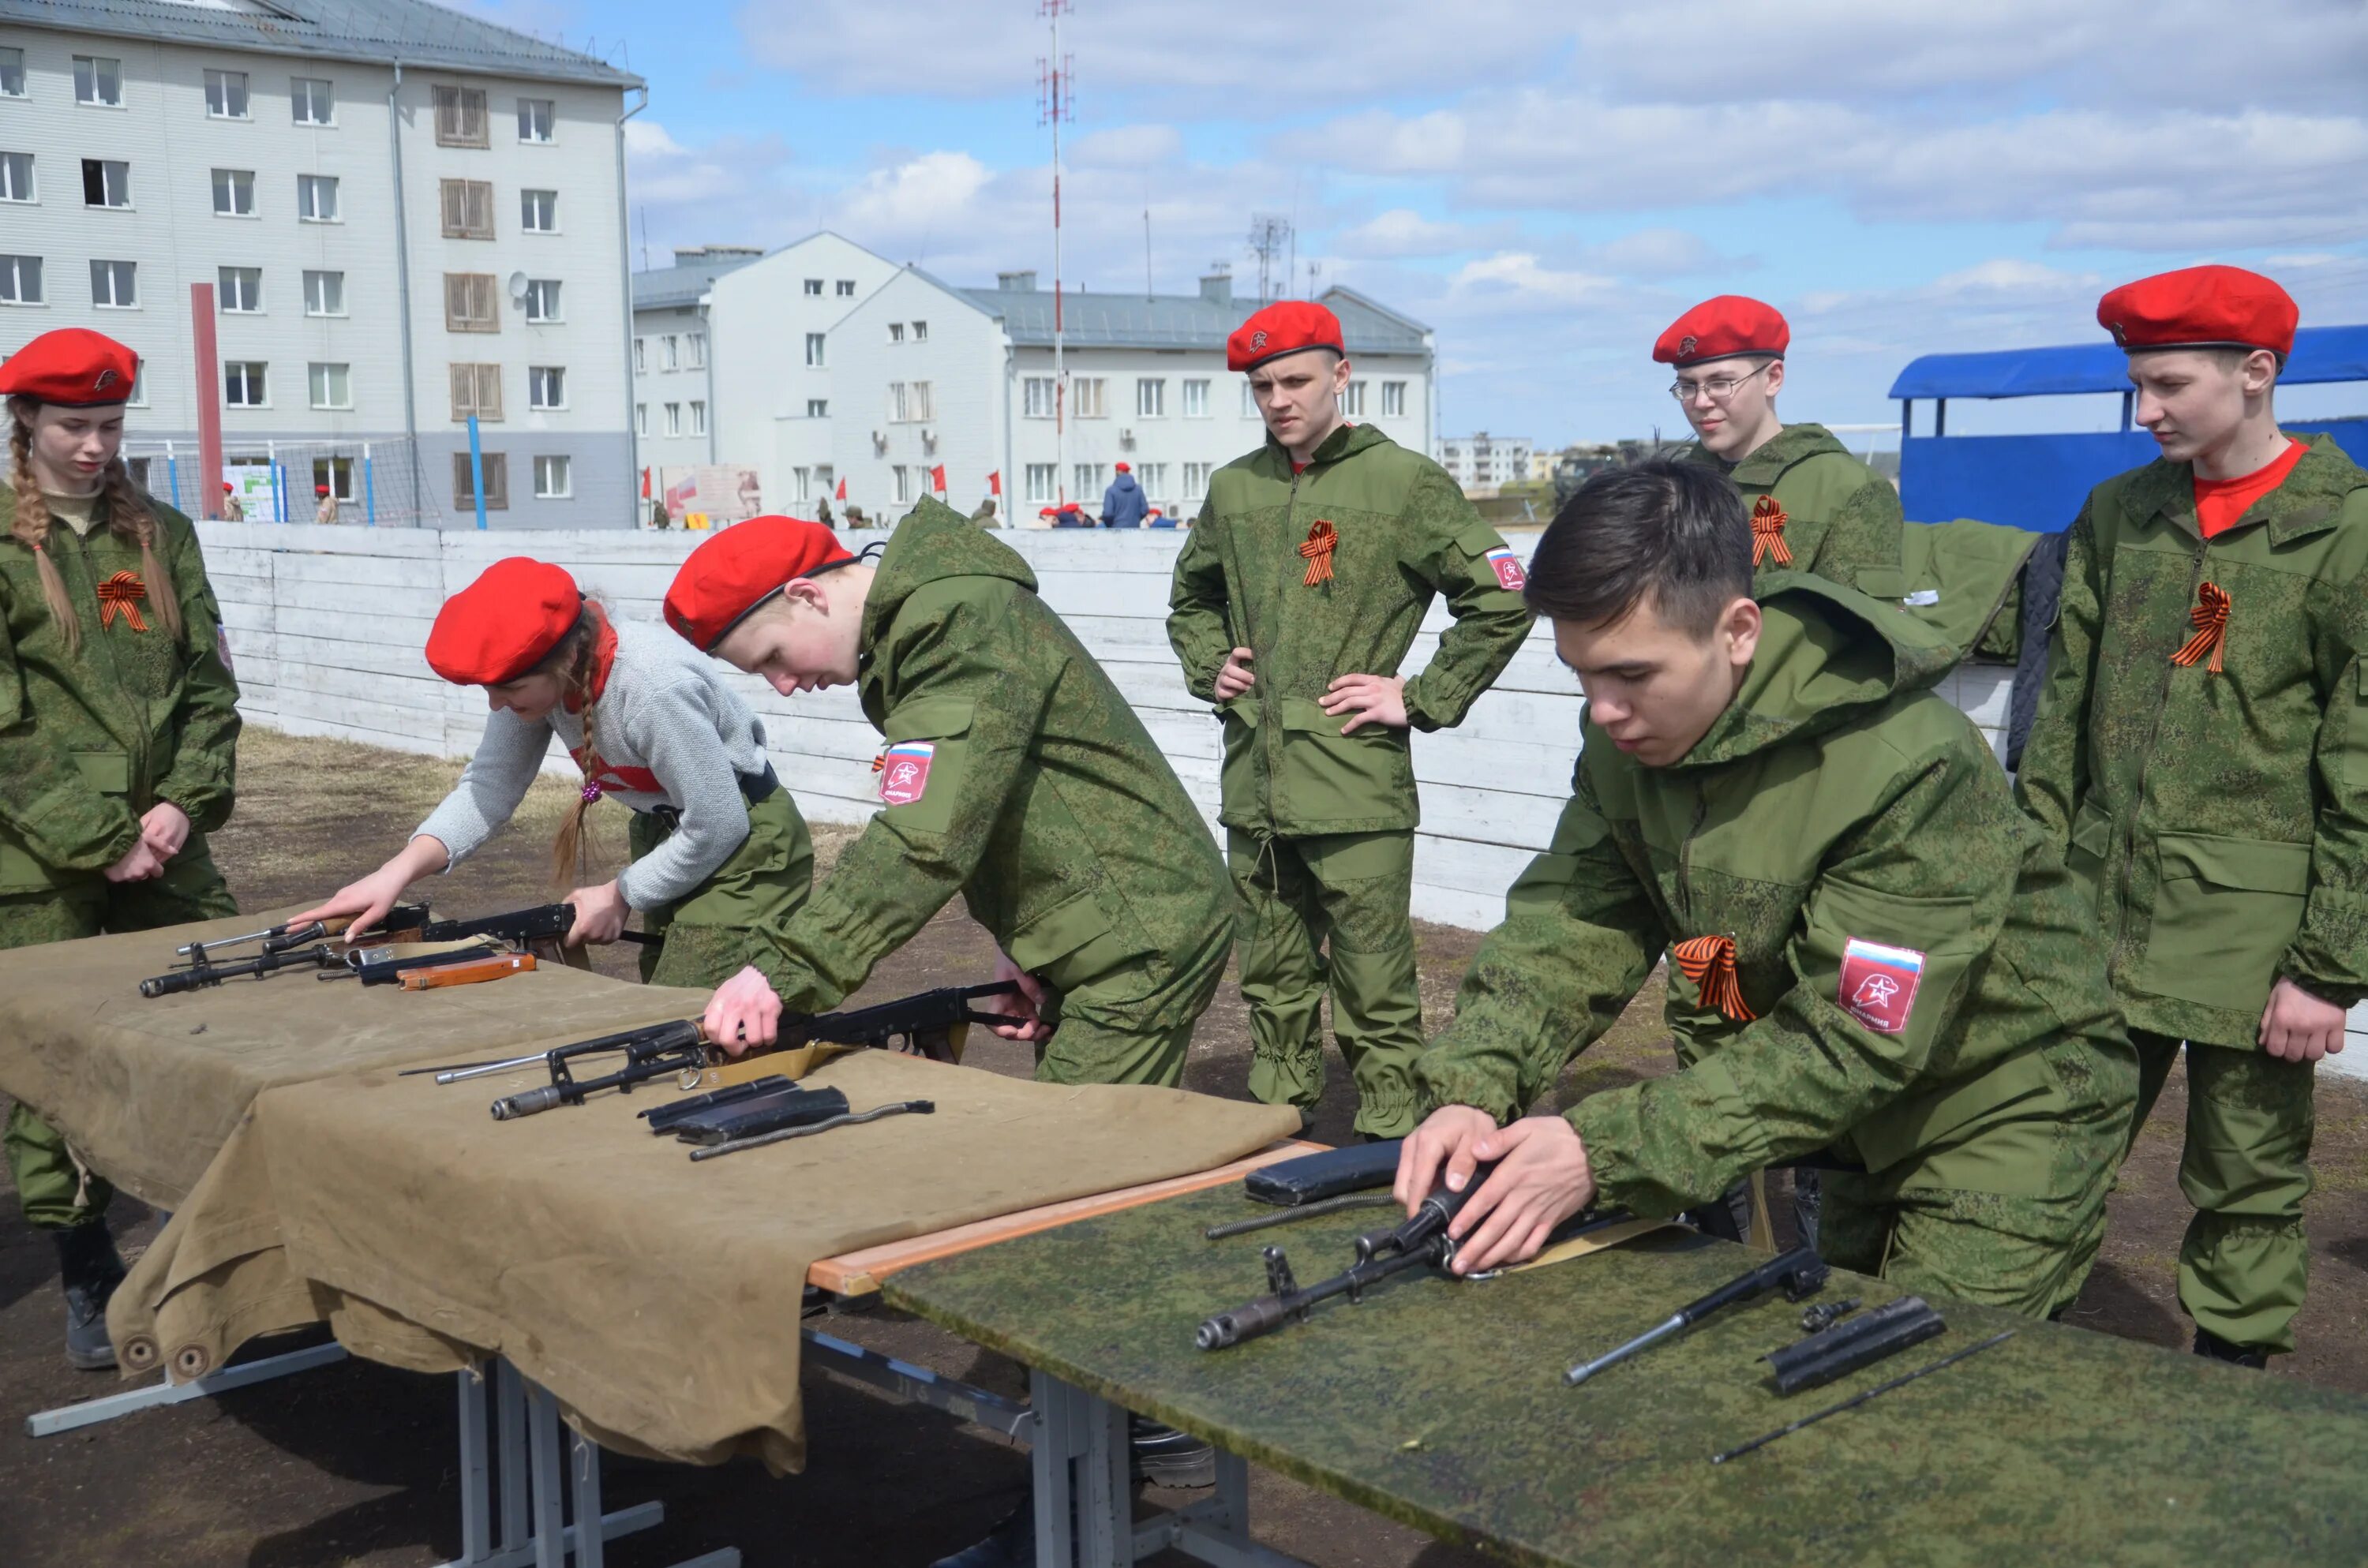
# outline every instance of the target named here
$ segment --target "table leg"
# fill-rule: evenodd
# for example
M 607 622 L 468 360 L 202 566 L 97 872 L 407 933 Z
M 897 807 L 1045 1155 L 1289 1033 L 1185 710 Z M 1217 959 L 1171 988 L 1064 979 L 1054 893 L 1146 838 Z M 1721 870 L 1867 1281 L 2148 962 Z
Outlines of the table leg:
M 346 1359 L 347 1353 L 342 1345 L 330 1343 L 234 1366 L 187 1382 L 175 1382 L 169 1376 L 149 1385 L 33 1414 L 26 1418 L 25 1430 L 28 1437 L 47 1437 L 120 1418 L 144 1410 L 192 1401 Z
M 585 1521 L 603 1520 L 600 1483 L 600 1451 L 598 1446 L 580 1433 L 569 1432 L 573 1508 L 577 1526 L 575 1542 L 576 1568 L 605 1568 L 604 1531 L 598 1528 L 585 1528 Z
M 1040 1369 L 1031 1370 L 1031 1400 L 1038 1428 L 1031 1447 L 1039 1568 L 1129 1568 L 1134 1560 L 1131 1489 L 1128 1483 L 1128 1415 L 1123 1409 Z
M 464 1369 L 456 1374 L 459 1400 L 459 1437 L 462 1516 L 462 1563 L 475 1563 L 491 1555 L 492 1514 L 489 1483 L 486 1378 L 489 1369 L 480 1366 Z
M 560 1425 L 555 1400 L 544 1390 L 529 1384 L 527 1392 L 535 1568 L 564 1568 L 568 1545 L 564 1526 L 564 1496 L 561 1483 Z
M 526 1410 L 523 1380 L 513 1364 L 499 1357 L 494 1362 L 496 1388 L 502 1548 L 505 1553 L 518 1553 L 522 1562 L 529 1549 L 529 1488 L 527 1468 Z

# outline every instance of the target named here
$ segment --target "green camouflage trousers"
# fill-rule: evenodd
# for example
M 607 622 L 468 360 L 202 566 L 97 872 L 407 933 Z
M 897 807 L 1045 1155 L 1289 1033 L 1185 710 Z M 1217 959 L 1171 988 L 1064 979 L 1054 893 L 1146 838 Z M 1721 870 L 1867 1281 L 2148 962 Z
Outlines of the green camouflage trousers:
M 2279 1354 L 2294 1349 L 2292 1321 L 2305 1300 L 2308 1259 L 2301 1210 L 2314 1185 L 2309 1160 L 2315 1129 L 2315 1063 L 2284 1062 L 2258 1050 L 2189 1045 L 2187 1051 L 2188 1108 L 2179 1183 L 2196 1211 L 2183 1237 L 2178 1269 L 2179 1301 L 2197 1324 L 2232 1345 Z M 2132 1029 L 2141 1065 L 2140 1126 L 2153 1108 L 2182 1043 L 2171 1037 Z
M 51 891 L 0 898 L 0 949 L 12 949 L 115 932 L 138 931 L 236 915 L 237 905 L 211 860 L 203 835 L 193 833 L 161 877 L 139 882 L 111 883 L 97 876 L 81 877 Z M 1 1140 L 27 1221 L 36 1228 L 64 1229 L 100 1217 L 112 1199 L 112 1187 L 79 1165 L 62 1137 L 29 1108 L 15 1104 Z M 158 971 L 172 964 L 172 954 L 159 949 Z
M 1202 949 L 1180 955 L 1137 956 L 1068 991 L 1049 996 L 1042 1016 L 1057 1026 L 1052 1039 L 1038 1047 L 1035 1076 L 1038 1082 L 1065 1085 L 1146 1085 L 1174 1088 L 1180 1084 L 1194 1027 L 1217 990 L 1235 938 L 1222 926 Z M 1152 1022 L 1182 1017 L 1183 1023 Z
M 1336 1037 L 1360 1095 L 1355 1131 L 1380 1138 L 1402 1137 L 1414 1130 L 1418 1101 L 1411 1069 L 1423 1046 L 1419 990 L 1410 913 L 1414 834 L 1399 831 L 1261 839 L 1238 830 L 1228 830 L 1228 863 L 1240 899 L 1241 988 L 1249 1009 L 1254 1055 L 1247 1085 L 1255 1099 L 1312 1110 L 1321 1097 L 1326 1074 L 1320 1029 L 1322 1002 L 1330 990 Z
M 814 852 L 807 826 L 786 788 L 778 788 L 764 800 L 749 806 L 749 835 L 723 865 L 682 898 L 641 913 L 641 929 L 665 938 L 662 944 L 642 947 L 639 963 L 643 983 L 701 989 L 718 986 L 753 960 L 764 945 L 761 931 L 786 924 L 811 894 Z M 653 813 L 633 812 L 628 830 L 629 853 L 637 860 L 670 837 L 673 828 Z

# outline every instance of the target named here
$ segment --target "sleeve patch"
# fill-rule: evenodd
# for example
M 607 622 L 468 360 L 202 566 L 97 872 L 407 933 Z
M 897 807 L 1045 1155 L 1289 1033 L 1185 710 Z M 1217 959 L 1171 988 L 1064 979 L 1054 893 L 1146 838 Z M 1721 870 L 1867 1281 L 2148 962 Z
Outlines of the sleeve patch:
M 1883 945 L 1851 937 L 1847 940 L 1839 983 L 1839 999 L 1844 1009 L 1874 1032 L 1896 1035 L 1906 1031 L 1926 960 L 1924 952 Z
M 879 787 L 880 800 L 887 806 L 907 805 L 919 801 L 925 793 L 936 748 L 930 742 L 905 742 L 893 745 L 884 755 Z
M 1502 589 L 1520 593 L 1526 587 L 1526 575 L 1521 562 L 1508 547 L 1499 546 L 1487 551 L 1486 558 Z

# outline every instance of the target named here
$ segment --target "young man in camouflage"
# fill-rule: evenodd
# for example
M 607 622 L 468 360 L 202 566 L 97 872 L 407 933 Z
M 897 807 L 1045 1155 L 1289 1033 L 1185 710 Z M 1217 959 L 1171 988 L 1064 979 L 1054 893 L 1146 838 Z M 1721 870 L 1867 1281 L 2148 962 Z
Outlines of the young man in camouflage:
M 2197 1210 L 2180 1252 L 2179 1296 L 2196 1325 L 2196 1353 L 2255 1367 L 2291 1348 L 2307 1269 L 2301 1206 L 2309 1192 L 2315 1062 L 2342 1047 L 2345 1010 L 2368 995 L 2368 477 L 2326 435 L 2290 439 L 2277 425 L 2271 397 L 2298 319 L 2294 302 L 2272 280 L 2229 267 L 2203 267 L 2158 275 L 2107 293 L 2097 316 L 2128 354 L 2138 422 L 2156 437 L 2162 457 L 2097 487 L 2073 526 L 2047 684 L 2022 761 L 2018 796 L 2093 898 L 2095 920 L 2111 943 L 2109 974 L 2142 1062 L 2141 1121 L 2186 1043 L 2188 1110 L 2180 1185 Z
M 1554 1226 L 1595 1200 L 1660 1217 L 1715 1200 L 1749 1172 L 1821 1152 L 1828 1161 L 1821 1252 L 1833 1262 L 1918 1290 L 2047 1315 L 2073 1301 L 2093 1258 L 2136 1093 L 2136 1066 L 2100 980 L 2102 947 L 2056 854 L 2015 810 L 2005 777 L 1973 724 L 1929 687 L 1954 661 L 1947 642 L 1860 594 L 1803 574 L 1752 579 L 1748 514 L 1731 485 L 1696 463 L 1659 461 L 1596 477 L 1558 515 L 1533 556 L 1528 595 L 1589 698 L 1573 794 L 1550 846 L 1515 884 L 1460 991 L 1458 1017 L 1417 1064 L 1431 1114 L 1402 1151 L 1397 1196 L 1417 1203 L 1440 1176 L 1460 1189 L 1482 1160 L 1501 1162 L 1458 1217 L 1459 1268 L 1474 1272 L 1533 1255 Z M 1668 1013 L 1683 1064 L 1674 1074 L 1587 1097 L 1565 1117 L 1520 1117 L 1631 1000 L 1668 950 Z
M 1360 1094 L 1355 1130 L 1375 1139 L 1404 1135 L 1416 1118 L 1411 1066 L 1421 1047 L 1421 1017 L 1410 908 L 1417 801 L 1407 732 L 1454 726 L 1513 656 L 1529 630 L 1520 564 L 1440 467 L 1372 427 L 1346 425 L 1338 402 L 1351 375 L 1338 320 L 1321 304 L 1283 301 L 1254 313 L 1228 340 L 1228 367 L 1247 373 L 1268 428 L 1267 445 L 1214 474 L 1201 517 L 1177 560 L 1168 631 L 1192 695 L 1218 703 L 1224 733 L 1221 813 L 1233 878 L 1245 905 L 1240 966 L 1255 1049 L 1248 1087 L 1258 1099 L 1312 1112 L 1324 1088 L 1320 1010 L 1328 982 L 1337 1037 Z M 1455 620 L 1425 669 L 1411 678 L 1397 674 L 1434 597 L 1444 594 Z

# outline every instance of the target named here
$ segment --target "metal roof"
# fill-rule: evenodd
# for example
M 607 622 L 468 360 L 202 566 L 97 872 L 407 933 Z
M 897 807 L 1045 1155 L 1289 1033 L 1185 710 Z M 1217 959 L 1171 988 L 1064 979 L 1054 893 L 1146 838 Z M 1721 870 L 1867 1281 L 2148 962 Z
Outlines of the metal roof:
M 90 33 L 274 53 L 427 66 L 513 76 L 639 86 L 643 79 L 589 55 L 422 0 L 0 0 L 0 21 L 69 32 Z
M 632 274 L 632 309 L 678 308 L 694 304 L 712 288 L 716 278 L 763 258 L 756 254 L 704 257 L 668 267 L 637 271 Z
M 2091 344 L 1988 352 L 1927 355 L 1911 361 L 1895 381 L 1888 396 L 1897 399 L 1967 397 L 1989 398 L 2127 392 L 2127 353 L 2110 342 Z M 2279 382 L 2286 385 L 2368 380 L 2368 324 L 2300 329 Z
M 1068 347 L 1223 349 L 1227 336 L 1267 301 L 1247 298 L 1216 302 L 1197 295 L 1143 295 L 1064 290 L 1063 304 L 1064 336 Z M 1335 287 L 1319 298 L 1340 320 L 1349 354 L 1422 354 L 1429 328 L 1346 289 Z M 1053 297 L 1051 291 L 986 288 L 950 290 L 989 314 L 1001 319 L 1013 344 L 1022 347 L 1049 347 L 1053 340 Z

